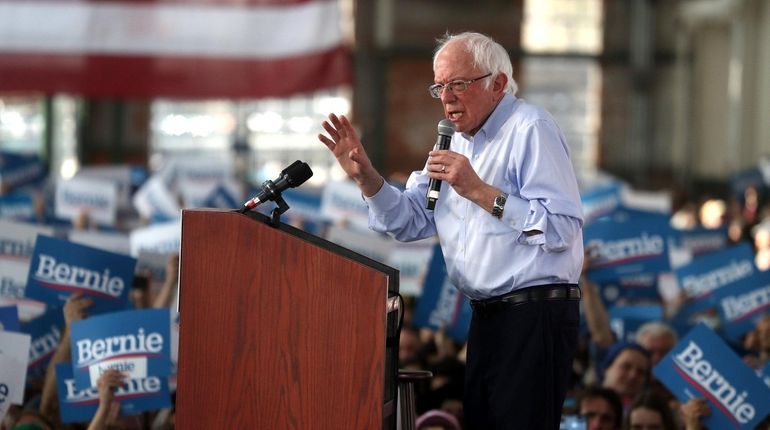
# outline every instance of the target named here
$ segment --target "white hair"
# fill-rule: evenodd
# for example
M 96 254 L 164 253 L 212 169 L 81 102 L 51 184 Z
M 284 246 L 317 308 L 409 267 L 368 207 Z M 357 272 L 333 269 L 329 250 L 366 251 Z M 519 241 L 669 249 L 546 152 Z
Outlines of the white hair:
M 518 91 L 518 86 L 513 77 L 513 67 L 509 56 L 506 50 L 498 43 L 488 36 L 474 32 L 465 32 L 457 34 L 446 34 L 441 38 L 437 40 L 438 44 L 433 57 L 433 66 L 435 71 L 437 57 L 448 44 L 455 42 L 463 43 L 467 51 L 472 57 L 474 66 L 492 74 L 492 78 L 498 74 L 504 74 L 507 78 L 507 84 L 504 92 L 514 94 Z M 485 80 L 485 88 L 489 88 L 490 84 L 490 80 Z
M 658 321 L 651 321 L 644 324 L 637 330 L 636 334 L 636 338 L 637 344 L 645 335 L 651 335 L 655 337 L 660 337 L 666 335 L 671 336 L 675 344 L 678 340 L 678 336 L 671 326 L 665 323 Z

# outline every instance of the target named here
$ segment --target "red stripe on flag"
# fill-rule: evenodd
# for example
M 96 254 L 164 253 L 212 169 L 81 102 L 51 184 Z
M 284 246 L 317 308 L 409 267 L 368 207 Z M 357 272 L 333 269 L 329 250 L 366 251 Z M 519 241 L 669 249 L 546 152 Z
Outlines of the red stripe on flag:
M 72 93 L 95 97 L 147 98 L 156 97 L 183 98 L 255 98 L 284 96 L 347 84 L 353 81 L 349 51 L 341 46 L 330 50 L 303 56 L 257 60 L 253 59 L 129 56 L 101 55 L 80 56 L 76 55 L 0 53 L 0 91 L 22 91 L 53 93 Z

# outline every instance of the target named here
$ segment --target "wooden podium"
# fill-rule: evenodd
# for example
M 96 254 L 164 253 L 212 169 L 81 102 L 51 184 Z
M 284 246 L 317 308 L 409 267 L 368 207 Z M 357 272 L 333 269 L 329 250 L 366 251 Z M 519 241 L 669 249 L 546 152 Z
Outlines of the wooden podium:
M 176 418 L 178 429 L 231 429 L 396 429 L 398 316 L 387 310 L 388 300 L 398 295 L 398 271 L 320 238 L 284 224 L 274 227 L 268 224 L 268 218 L 258 213 L 243 214 L 233 211 L 200 209 L 183 211 L 180 263 L 180 328 Z

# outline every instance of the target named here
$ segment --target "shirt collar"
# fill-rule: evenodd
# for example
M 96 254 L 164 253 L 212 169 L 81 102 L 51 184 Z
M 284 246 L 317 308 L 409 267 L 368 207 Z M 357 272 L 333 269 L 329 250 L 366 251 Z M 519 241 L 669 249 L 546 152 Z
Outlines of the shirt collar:
M 477 137 L 486 140 L 488 140 L 496 135 L 499 130 L 508 119 L 514 107 L 515 102 L 518 100 L 517 97 L 509 93 L 505 93 L 483 125 L 474 136 L 462 133 L 462 136 L 466 139 L 470 141 Z

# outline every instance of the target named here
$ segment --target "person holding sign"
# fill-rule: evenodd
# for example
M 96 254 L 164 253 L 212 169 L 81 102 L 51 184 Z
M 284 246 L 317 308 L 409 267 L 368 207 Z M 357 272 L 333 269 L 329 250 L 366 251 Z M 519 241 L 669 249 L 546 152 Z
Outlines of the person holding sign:
M 424 169 L 411 175 L 403 192 L 385 182 L 381 174 L 374 168 L 348 118 L 332 115 L 322 124 L 328 135 L 318 135 L 347 174 L 357 183 L 369 208 L 369 227 L 377 232 L 388 232 L 402 242 L 438 236 L 451 283 L 472 300 L 473 315 L 469 330 L 464 410 L 468 428 L 495 429 L 516 428 L 557 430 L 577 342 L 579 289 L 577 285 L 583 257 L 582 232 L 583 217 L 577 183 L 564 136 L 549 113 L 516 97 L 511 61 L 504 47 L 479 33 L 463 33 L 442 38 L 433 60 L 434 82 L 427 91 L 442 103 L 445 117 L 455 126 L 448 149 L 432 150 Z M 446 182 L 434 209 L 426 209 L 430 179 Z

